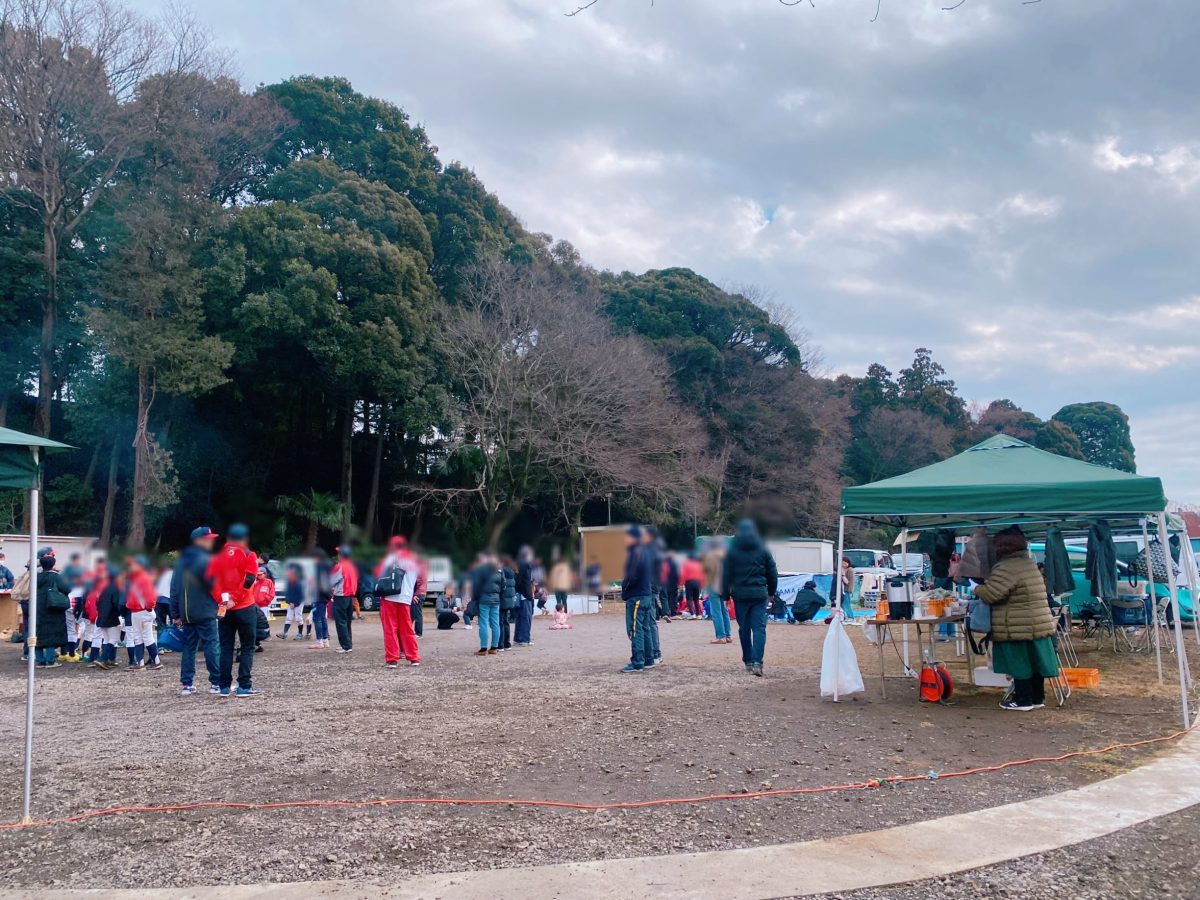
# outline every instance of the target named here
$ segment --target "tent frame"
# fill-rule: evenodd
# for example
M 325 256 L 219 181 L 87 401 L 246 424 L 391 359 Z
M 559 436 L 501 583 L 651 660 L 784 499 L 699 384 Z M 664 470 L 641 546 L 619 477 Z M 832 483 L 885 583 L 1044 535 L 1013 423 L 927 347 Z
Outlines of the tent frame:
M 23 784 L 22 824 L 32 824 L 31 809 L 32 787 L 34 714 L 35 708 L 34 696 L 36 659 L 38 651 L 37 636 L 37 590 L 38 564 L 37 553 L 41 474 L 39 451 L 38 446 L 30 446 L 36 473 L 29 492 L 30 502 L 29 530 L 30 534 L 29 553 L 29 586 L 28 615 L 25 623 L 26 641 L 28 649 Z
M 919 518 L 944 517 L 949 520 L 942 524 L 920 523 L 921 530 L 958 529 L 1016 524 L 1021 525 L 1042 525 L 1061 524 L 1074 521 L 1105 519 L 1126 519 L 1135 514 L 1127 510 L 1106 513 L 1099 511 L 1084 513 L 1078 511 L 1030 513 L 1027 519 L 1020 513 L 983 513 L 975 514 L 958 511 L 939 513 L 920 513 Z M 1189 688 L 1190 677 L 1185 651 L 1178 600 L 1178 590 L 1173 565 L 1167 564 L 1167 585 L 1174 613 L 1172 617 L 1178 669 L 1183 727 L 1188 730 L 1193 723 L 1190 707 Z M 907 532 L 906 515 L 890 515 L 881 512 L 872 514 L 839 515 L 836 565 L 840 567 L 845 548 L 845 523 L 847 519 L 867 521 L 877 525 L 899 526 Z M 1158 536 L 1164 548 L 1169 548 L 1166 510 L 1145 511 L 1135 517 L 1139 520 L 1153 518 L 1156 522 Z M 906 539 L 901 552 L 908 550 Z M 983 518 L 992 516 L 996 519 Z

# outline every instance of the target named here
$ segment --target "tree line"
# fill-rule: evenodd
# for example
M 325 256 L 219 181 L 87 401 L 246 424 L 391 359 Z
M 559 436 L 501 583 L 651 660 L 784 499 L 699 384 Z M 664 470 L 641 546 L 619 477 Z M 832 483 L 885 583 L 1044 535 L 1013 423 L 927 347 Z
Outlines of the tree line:
M 458 555 L 617 518 L 656 521 L 674 538 L 720 531 L 749 511 L 782 533 L 827 534 L 842 484 L 875 480 L 942 458 L 991 432 L 1007 431 L 1052 451 L 1132 470 L 1133 450 L 1124 413 L 1104 402 L 1067 406 L 1046 423 L 1004 399 L 973 415 L 928 349 L 897 375 L 876 364 L 862 377 L 821 377 L 819 352 L 784 307 L 749 289 L 725 289 L 687 269 L 616 273 L 592 269 L 569 243 L 529 230 L 460 162 L 443 163 L 428 134 L 393 103 L 360 94 L 344 78 L 301 76 L 247 91 L 227 71 L 227 62 L 186 14 L 150 21 L 109 0 L 0 0 L 0 280 L 0 423 L 64 440 L 80 449 L 48 461 L 46 523 L 52 531 L 93 533 L 131 548 L 174 546 L 197 521 L 248 520 L 277 555 L 326 537 L 355 536 L 370 542 L 397 530 Z M 21 499 L 10 494 L 0 506 L 0 528 L 18 525 Z

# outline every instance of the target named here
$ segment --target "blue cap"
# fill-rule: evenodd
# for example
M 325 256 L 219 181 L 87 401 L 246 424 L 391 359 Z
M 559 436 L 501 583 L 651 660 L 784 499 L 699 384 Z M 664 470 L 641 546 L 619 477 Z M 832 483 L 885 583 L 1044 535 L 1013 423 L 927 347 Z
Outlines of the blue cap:
M 215 538 L 220 536 L 208 526 L 200 526 L 192 530 L 190 537 L 192 541 L 208 538 Z
M 626 531 L 627 536 L 632 537 L 636 539 L 640 539 L 642 532 L 641 528 L 636 525 L 630 525 Z
M 249 529 L 245 524 L 239 523 L 234 523 L 228 530 L 228 537 L 233 540 L 243 540 L 249 537 Z

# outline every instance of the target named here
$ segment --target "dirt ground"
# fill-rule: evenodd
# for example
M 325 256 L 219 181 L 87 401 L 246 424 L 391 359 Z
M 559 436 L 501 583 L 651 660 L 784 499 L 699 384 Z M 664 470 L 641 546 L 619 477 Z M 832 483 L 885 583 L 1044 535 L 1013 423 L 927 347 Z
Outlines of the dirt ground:
M 825 627 L 770 625 L 765 679 L 745 674 L 736 645 L 710 645 L 710 623 L 678 621 L 661 626 L 666 665 L 637 675 L 617 674 L 628 653 L 621 616 L 575 617 L 572 631 L 548 631 L 549 617 L 535 621 L 534 645 L 489 658 L 474 658 L 475 631 L 426 629 L 421 668 L 384 669 L 377 620 L 357 622 L 354 654 L 309 650 L 306 643 L 271 641 L 255 661 L 255 685 L 266 693 L 246 700 L 178 695 L 177 656 L 161 672 L 106 672 L 68 665 L 39 676 L 34 797 L 38 817 L 57 817 L 103 807 L 207 801 L 362 800 L 407 797 L 497 799 L 532 798 L 598 803 L 849 783 L 891 775 L 949 771 L 1166 734 L 1177 728 L 1178 702 L 1169 687 L 1157 687 L 1153 656 L 1119 657 L 1090 651 L 1083 662 L 1102 669 L 1101 689 L 1077 692 L 1067 707 L 1022 714 L 1001 711 L 996 691 L 961 690 L 947 707 L 917 704 L 913 681 L 893 676 L 886 702 L 880 698 L 876 651 L 854 634 L 868 690 L 836 705 L 819 697 L 818 670 Z M 7 886 L 140 887 L 350 878 L 391 882 L 405 874 L 772 844 L 883 827 L 1055 792 L 1110 775 L 1168 749 L 1169 745 L 1067 762 L 1021 767 L 994 774 L 858 791 L 597 812 L 501 805 L 317 808 L 264 811 L 213 810 L 105 817 L 73 825 L 0 832 Z M 0 777 L 9 787 L 0 798 L 0 822 L 19 818 L 24 685 L 18 645 L 0 646 Z

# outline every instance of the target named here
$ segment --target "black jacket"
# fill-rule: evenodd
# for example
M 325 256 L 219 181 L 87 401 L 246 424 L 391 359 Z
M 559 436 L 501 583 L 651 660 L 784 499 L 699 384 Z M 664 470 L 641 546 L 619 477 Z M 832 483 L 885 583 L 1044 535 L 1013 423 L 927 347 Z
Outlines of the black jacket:
M 217 614 L 217 602 L 211 595 L 211 585 L 205 574 L 210 560 L 210 553 L 192 544 L 184 549 L 173 573 L 171 584 L 171 608 L 176 618 L 186 625 L 215 619 Z
M 515 591 L 526 599 L 533 599 L 533 589 L 532 564 L 527 561 L 522 561 L 518 563 L 518 568 L 515 577 Z
M 502 577 L 502 583 L 500 591 L 500 604 L 502 610 L 508 610 L 515 609 L 517 605 L 516 592 L 516 576 L 512 569 L 502 565 L 499 570 Z
M 776 563 L 751 523 L 743 522 L 738 527 L 737 533 L 725 559 L 722 583 L 722 597 L 742 601 L 752 602 L 766 599 L 777 592 L 778 578 Z
M 815 590 L 806 588 L 798 591 L 793 600 L 792 607 L 794 613 L 799 618 L 801 614 L 807 614 L 809 610 L 817 610 L 824 607 L 826 603 L 826 599 Z
M 654 563 L 654 554 L 644 545 L 636 544 L 628 549 L 622 586 L 622 598 L 626 600 L 649 598 L 653 596 L 655 589 L 655 581 L 652 570 Z
M 110 628 L 119 626 L 122 621 L 121 617 L 123 608 L 122 595 L 119 587 L 111 580 L 101 592 L 97 601 L 97 626 L 103 628 Z
M 37 577 L 37 627 L 36 634 L 38 645 L 46 647 L 57 647 L 69 643 L 66 625 L 65 613 L 70 607 L 69 593 L 71 589 L 67 580 L 61 573 L 54 571 L 41 571 Z

